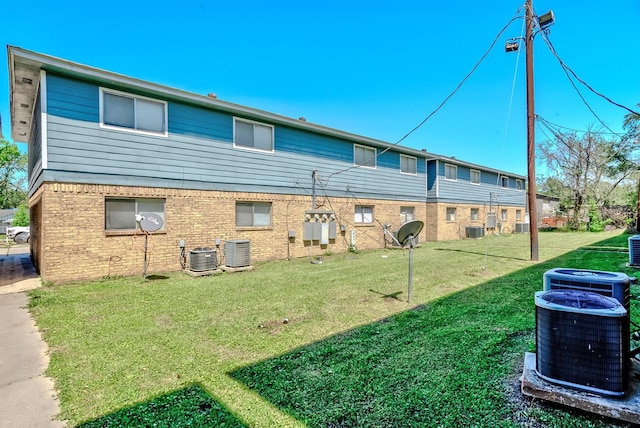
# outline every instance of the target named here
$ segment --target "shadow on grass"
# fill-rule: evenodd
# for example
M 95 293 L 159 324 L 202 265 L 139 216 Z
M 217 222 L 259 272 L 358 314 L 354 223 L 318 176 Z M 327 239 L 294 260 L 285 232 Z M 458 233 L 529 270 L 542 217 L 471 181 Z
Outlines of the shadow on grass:
M 535 312 L 533 295 L 542 287 L 542 275 L 549 269 L 562 266 L 593 269 L 590 264 L 597 260 L 599 270 L 617 270 L 624 255 L 591 253 L 586 260 L 583 252 L 573 252 L 543 263 L 538 264 L 396 315 L 328 338 L 267 360 L 228 373 L 277 407 L 310 427 L 481 426 L 538 426 L 542 420 L 550 426 L 576 427 L 613 425 L 596 417 L 551 406 L 532 409 L 533 403 L 526 404 L 519 391 L 519 381 L 524 353 L 534 349 Z
M 155 275 L 150 275 L 145 278 L 147 281 L 164 280 L 169 278 L 168 276 L 153 274 Z
M 434 248 L 434 250 L 439 251 L 444 251 L 464 253 L 480 255 L 493 258 L 507 259 L 516 260 L 522 260 L 526 261 L 529 259 L 518 257 L 504 256 L 487 254 L 484 252 L 469 251 L 465 250 L 445 248 Z
M 400 301 L 402 300 L 398 297 L 403 293 L 402 291 L 398 291 L 391 293 L 387 294 L 371 289 L 369 291 L 376 294 L 380 295 L 381 298 L 388 299 L 394 299 Z
M 216 400 L 211 397 L 201 386 L 194 384 L 181 389 L 149 400 L 82 424 L 77 427 L 82 428 L 135 427 L 241 427 L 246 426 L 226 408 Z

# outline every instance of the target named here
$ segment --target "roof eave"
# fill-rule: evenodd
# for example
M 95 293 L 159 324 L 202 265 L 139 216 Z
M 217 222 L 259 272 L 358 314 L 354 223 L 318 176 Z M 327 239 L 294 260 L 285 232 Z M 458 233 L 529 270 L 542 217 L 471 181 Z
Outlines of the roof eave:
M 58 58 L 26 50 L 18 47 L 8 46 L 12 101 L 11 113 L 12 134 L 15 141 L 23 141 L 24 135 L 18 138 L 14 120 L 13 84 L 17 81 L 13 75 L 17 58 L 22 62 L 33 65 L 38 65 L 40 69 L 81 76 L 107 84 L 134 88 L 140 90 L 186 101 L 245 117 L 264 120 L 271 123 L 284 125 L 372 146 L 385 149 L 390 148 L 398 152 L 418 157 L 427 158 L 426 152 L 339 130 L 316 124 L 217 99 L 154 83 Z M 35 96 L 31 103 L 35 100 Z

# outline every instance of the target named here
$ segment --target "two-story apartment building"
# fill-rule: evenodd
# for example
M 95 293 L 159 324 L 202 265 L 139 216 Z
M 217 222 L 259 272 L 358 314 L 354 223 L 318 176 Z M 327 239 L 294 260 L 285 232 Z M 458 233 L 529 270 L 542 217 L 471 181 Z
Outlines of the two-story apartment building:
M 406 220 L 423 220 L 426 226 L 420 239 L 434 240 L 456 238 L 455 225 L 464 222 L 463 206 L 493 207 L 488 194 L 499 193 L 500 207 L 508 210 L 506 221 L 516 222 L 516 211 L 524 207 L 525 196 L 517 187 L 523 178 L 354 134 L 224 101 L 211 96 L 199 95 L 18 48 L 9 46 L 12 139 L 28 143 L 32 258 L 44 281 L 60 282 L 140 273 L 145 239 L 134 216 L 149 213 L 162 219 L 162 227 L 148 236 L 149 272 L 180 270 L 182 261 L 179 243 L 184 241 L 186 249 L 215 246 L 216 241 L 250 240 L 252 260 L 313 256 L 331 252 L 384 247 L 383 223 L 395 230 Z M 467 183 L 466 172 L 480 171 L 480 183 Z M 509 177 L 506 187 L 502 177 Z

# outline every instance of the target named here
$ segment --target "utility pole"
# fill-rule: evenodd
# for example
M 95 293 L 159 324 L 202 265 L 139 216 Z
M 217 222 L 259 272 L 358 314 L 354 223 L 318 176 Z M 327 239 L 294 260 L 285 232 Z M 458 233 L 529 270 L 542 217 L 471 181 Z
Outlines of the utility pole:
M 533 12 L 532 0 L 526 0 L 526 34 L 525 38 L 526 54 L 526 87 L 527 109 L 527 151 L 528 173 L 528 200 L 530 231 L 530 261 L 539 261 L 538 252 L 538 227 L 536 207 L 536 185 L 535 162 L 535 121 L 534 98 L 534 78 L 533 55 L 533 21 L 534 17 Z

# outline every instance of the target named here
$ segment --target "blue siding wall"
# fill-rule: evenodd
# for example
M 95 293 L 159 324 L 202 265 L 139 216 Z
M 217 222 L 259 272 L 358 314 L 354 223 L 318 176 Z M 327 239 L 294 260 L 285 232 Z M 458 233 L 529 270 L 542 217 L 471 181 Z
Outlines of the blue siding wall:
M 170 102 L 168 105 L 168 131 L 172 134 L 177 134 L 227 142 L 232 143 L 233 139 L 233 120 L 229 115 L 176 102 Z
M 320 178 L 318 194 L 323 195 L 422 201 L 426 200 L 424 159 L 418 159 L 418 175 L 400 174 L 399 152 L 389 151 L 379 156 L 377 168 L 353 168 L 353 142 L 275 124 L 274 154 L 233 148 L 233 115 L 170 100 L 168 102 L 168 138 L 103 128 L 99 127 L 99 85 L 52 74 L 47 75 L 48 101 L 48 167 L 44 179 L 102 184 L 128 184 L 185 188 L 303 194 L 311 194 L 311 172 L 316 169 Z
M 84 121 L 95 122 L 99 122 L 99 94 L 98 87 L 94 84 L 69 79 L 53 74 L 48 73 L 47 76 L 47 106 L 48 114 L 51 115 Z
M 483 170 L 479 167 L 473 168 L 441 160 L 437 161 L 429 161 L 428 176 L 429 201 L 468 203 L 489 203 L 490 201 L 504 205 L 525 206 L 527 193 L 523 190 L 516 190 L 516 177 L 500 174 L 496 172 Z M 457 166 L 457 180 L 445 180 L 445 164 L 452 164 Z M 470 179 L 471 169 L 476 169 L 480 171 L 480 184 L 471 184 Z M 501 179 L 504 175 L 509 177 L 509 188 L 501 188 Z M 436 186 L 438 190 L 438 196 L 436 196 Z

